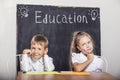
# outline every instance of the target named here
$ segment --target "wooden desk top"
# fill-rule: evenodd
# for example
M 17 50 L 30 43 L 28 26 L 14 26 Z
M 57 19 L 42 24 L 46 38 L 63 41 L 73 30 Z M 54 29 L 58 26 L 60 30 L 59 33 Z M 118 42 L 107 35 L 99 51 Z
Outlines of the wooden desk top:
M 111 75 L 105 72 L 90 72 L 90 75 L 70 75 L 68 74 L 66 75 L 62 74 L 64 75 L 58 74 L 43 74 L 29 75 L 25 73 L 19 72 L 18 71 L 18 75 L 17 80 L 120 80 Z

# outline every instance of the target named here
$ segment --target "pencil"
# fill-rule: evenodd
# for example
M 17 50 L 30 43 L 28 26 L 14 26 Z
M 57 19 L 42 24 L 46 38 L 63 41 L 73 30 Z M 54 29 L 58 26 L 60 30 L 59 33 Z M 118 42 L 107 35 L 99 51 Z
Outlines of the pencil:
M 67 75 L 90 75 L 90 72 L 68 72 L 70 71 L 66 72 L 68 71 L 63 72 L 65 71 L 58 73 L 60 74 L 64 75 L 62 74 Z

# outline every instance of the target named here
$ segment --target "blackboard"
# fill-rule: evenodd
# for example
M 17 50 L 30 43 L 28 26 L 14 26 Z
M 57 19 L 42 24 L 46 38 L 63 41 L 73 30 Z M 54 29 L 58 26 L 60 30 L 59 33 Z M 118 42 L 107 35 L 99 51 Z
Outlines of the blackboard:
M 70 45 L 72 37 L 72 33 L 75 31 L 85 31 L 89 33 L 93 38 L 95 42 L 95 50 L 97 55 L 100 55 L 101 51 L 100 38 L 100 9 L 96 7 L 68 7 L 54 6 L 38 5 L 34 5 L 18 4 L 17 7 L 17 47 L 17 54 L 21 54 L 23 49 L 30 48 L 30 42 L 33 35 L 38 34 L 43 34 L 48 37 L 49 43 L 49 47 L 48 45 L 49 50 L 48 55 L 53 58 L 53 61 L 55 66 L 55 70 L 58 71 L 66 71 L 70 70 L 69 59 L 70 61 Z

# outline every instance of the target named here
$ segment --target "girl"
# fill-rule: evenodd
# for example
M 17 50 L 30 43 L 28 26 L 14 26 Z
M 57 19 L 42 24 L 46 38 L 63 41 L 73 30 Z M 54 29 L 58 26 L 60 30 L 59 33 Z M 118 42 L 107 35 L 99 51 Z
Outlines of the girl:
M 99 56 L 94 55 L 94 50 L 95 46 L 92 38 L 88 33 L 84 32 L 77 31 L 79 32 L 74 32 L 73 37 L 73 39 L 71 45 L 71 50 L 70 48 L 72 55 L 72 63 L 74 71 L 98 71 L 96 72 L 100 71 L 101 73 L 103 66 L 103 60 L 98 57 Z

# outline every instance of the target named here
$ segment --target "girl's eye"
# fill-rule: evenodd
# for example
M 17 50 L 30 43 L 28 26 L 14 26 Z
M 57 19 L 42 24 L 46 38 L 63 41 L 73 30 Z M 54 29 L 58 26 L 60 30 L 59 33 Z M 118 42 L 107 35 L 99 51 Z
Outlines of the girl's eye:
M 90 42 L 92 41 L 88 41 L 88 44 L 92 43 Z
M 84 44 L 81 45 L 84 46 L 85 46 L 85 42 Z
M 89 41 L 88 44 L 90 43 Z
M 35 49 L 33 46 L 31 49 Z

